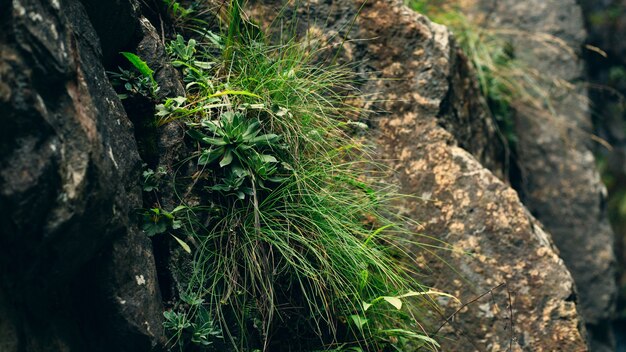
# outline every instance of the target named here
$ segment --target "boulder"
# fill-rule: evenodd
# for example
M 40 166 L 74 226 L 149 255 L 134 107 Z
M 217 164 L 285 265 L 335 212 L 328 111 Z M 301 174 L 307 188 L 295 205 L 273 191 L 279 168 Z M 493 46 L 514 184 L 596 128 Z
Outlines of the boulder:
M 421 222 L 421 226 L 415 230 L 424 235 L 413 239 L 432 245 L 416 249 L 422 275 L 417 279 L 436 288 L 450 292 L 468 305 L 462 306 L 452 300 L 438 300 L 443 308 L 442 316 L 431 316 L 431 333 L 436 333 L 444 351 L 587 351 L 583 325 L 577 310 L 577 295 L 574 282 L 547 233 L 522 204 L 516 192 L 499 179 L 501 150 L 490 115 L 482 110 L 472 72 L 447 29 L 410 10 L 395 0 L 367 2 L 357 0 L 319 1 L 306 8 L 298 8 L 300 27 L 316 40 L 335 39 L 335 49 L 343 42 L 342 57 L 353 65 L 364 83 L 358 88 L 375 103 L 368 103 L 366 110 L 376 112 L 369 117 L 373 125 L 372 137 L 377 143 L 381 156 L 393 169 L 403 192 L 416 197 L 403 200 L 404 215 Z M 270 1 L 259 1 L 252 11 L 255 18 L 270 18 L 280 4 Z
M 524 204 L 551 234 L 560 254 L 575 280 L 580 296 L 580 308 L 590 334 L 590 346 L 593 351 L 611 351 L 614 343 L 610 327 L 615 308 L 616 288 L 616 265 L 614 253 L 614 236 L 606 212 L 606 189 L 597 170 L 594 155 L 594 133 L 586 85 L 577 83 L 586 79 L 581 49 L 586 37 L 581 8 L 575 0 L 533 0 L 525 1 L 505 0 L 501 1 L 481 0 L 468 9 L 478 17 L 483 17 L 484 24 L 492 28 L 506 29 L 513 33 L 510 38 L 516 57 L 545 77 L 562 82 L 573 82 L 572 87 L 561 83 L 561 89 L 550 89 L 549 104 L 542 110 L 521 106 L 515 106 L 516 134 L 518 138 L 516 163 L 519 169 L 515 186 Z

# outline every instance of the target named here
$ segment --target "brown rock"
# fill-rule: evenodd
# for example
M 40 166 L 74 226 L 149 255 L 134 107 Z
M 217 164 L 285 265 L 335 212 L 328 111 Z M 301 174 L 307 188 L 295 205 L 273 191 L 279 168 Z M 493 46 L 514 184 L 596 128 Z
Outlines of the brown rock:
M 340 1 L 314 1 L 307 14 L 303 9 L 299 17 L 303 28 L 330 36 L 347 37 L 344 59 L 361 64 L 355 69 L 367 82 L 359 88 L 376 103 L 367 108 L 377 112 L 371 116 L 376 126 L 374 133 L 382 155 L 397 174 L 403 192 L 422 198 L 418 200 L 407 200 L 402 204 L 406 215 L 421 222 L 420 233 L 446 243 L 447 249 L 420 250 L 424 282 L 455 295 L 463 302 L 469 302 L 483 293 L 493 292 L 462 309 L 450 324 L 442 328 L 438 337 L 444 351 L 507 351 L 511 346 L 513 351 L 587 351 L 576 306 L 576 295 L 573 280 L 551 243 L 550 237 L 524 208 L 516 193 L 480 162 L 498 171 L 499 147 L 494 147 L 495 133 L 488 115 L 481 111 L 472 75 L 445 27 L 434 24 L 393 0 L 367 2 L 359 12 L 362 1 L 344 0 Z M 448 315 L 460 306 L 449 300 L 439 300 Z M 255 8 L 257 17 L 274 12 L 266 0 L 265 6 Z M 322 28 L 306 21 L 311 18 L 326 19 Z M 433 332 L 443 319 L 432 325 Z M 349 25 L 358 13 L 354 26 Z

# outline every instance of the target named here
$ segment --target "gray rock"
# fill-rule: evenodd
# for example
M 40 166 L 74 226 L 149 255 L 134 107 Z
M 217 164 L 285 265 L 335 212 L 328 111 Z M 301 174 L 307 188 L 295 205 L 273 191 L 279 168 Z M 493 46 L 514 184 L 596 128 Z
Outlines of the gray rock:
M 0 132 L 0 276 L 0 351 L 149 351 L 162 339 L 162 311 L 150 241 L 136 228 L 134 214 L 142 205 L 139 183 L 141 164 L 133 134 L 133 127 L 104 72 L 100 42 L 81 3 L 73 0 L 53 1 L 17 0 L 0 2 L 0 118 L 3 127 Z M 106 3 L 113 11 L 126 5 Z M 122 29 L 135 34 L 136 25 Z M 129 12 L 120 11 L 119 16 L 132 16 Z
M 151 245 L 138 229 L 132 215 L 142 204 L 139 180 L 140 163 L 132 125 L 105 76 L 101 62 L 112 63 L 118 50 L 135 48 L 148 59 L 167 95 L 180 93 L 180 84 L 168 73 L 154 28 L 141 18 L 138 2 L 106 2 L 69 0 L 44 2 L 37 0 L 0 0 L 0 24 L 0 137 L 0 285 L 0 351 L 146 351 L 158 349 L 162 338 L 160 297 Z M 462 309 L 437 335 L 446 351 L 524 351 L 586 351 L 573 281 L 542 227 L 526 211 L 514 191 L 499 180 L 501 151 L 489 116 L 481 107 L 471 72 L 447 30 L 406 9 L 399 0 L 371 1 L 360 10 L 361 0 L 315 0 L 310 18 L 322 19 L 322 26 L 302 20 L 302 26 L 326 35 L 339 34 L 359 41 L 346 41 L 341 54 L 343 60 L 360 63 L 354 67 L 364 80 L 360 89 L 378 103 L 368 106 L 381 156 L 394 168 L 403 191 L 421 199 L 406 199 L 402 205 L 405 214 L 423 223 L 416 231 L 429 235 L 419 240 L 449 247 L 416 251 L 422 281 L 468 302 L 485 293 L 491 293 Z M 443 316 L 426 316 L 431 333 L 460 305 L 451 300 L 440 300 Z M 173 124 L 158 137 L 157 145 L 164 149 L 180 138 L 180 130 Z M 257 12 L 275 13 L 270 0 Z M 175 150 L 159 162 L 165 166 L 177 154 Z
M 600 48 L 604 52 L 604 56 L 592 50 L 586 52 L 586 58 L 588 79 L 594 88 L 589 91 L 594 114 L 593 115 L 596 134 L 612 147 L 598 146 L 595 151 L 602 157 L 609 195 L 608 204 L 609 213 L 616 236 L 616 250 L 619 270 L 619 296 L 618 307 L 623 307 L 623 303 L 626 299 L 624 288 L 626 284 L 626 220 L 621 214 L 621 206 L 626 188 L 626 103 L 624 99 L 626 94 L 626 42 L 623 38 L 626 34 L 626 0 L 606 0 L 600 1 L 580 0 L 589 34 L 587 41 L 590 45 Z M 621 311 L 615 314 L 620 321 L 623 315 Z

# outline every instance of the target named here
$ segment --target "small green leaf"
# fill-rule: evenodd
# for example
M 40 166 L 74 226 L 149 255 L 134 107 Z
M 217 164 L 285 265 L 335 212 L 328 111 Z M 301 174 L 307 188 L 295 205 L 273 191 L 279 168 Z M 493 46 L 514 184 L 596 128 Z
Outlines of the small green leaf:
M 248 96 L 261 99 L 262 98 L 258 95 L 247 91 L 225 90 L 213 94 L 209 96 L 209 98 L 222 96 L 227 95 L 239 95 Z
M 169 102 L 170 100 L 176 103 L 176 107 L 180 107 L 181 105 L 187 101 L 187 98 L 183 96 L 177 96 L 179 97 L 171 98 L 167 99 Z
M 194 139 L 198 140 L 202 140 L 202 139 L 207 137 L 207 136 L 197 130 L 192 128 L 187 131 L 187 134 Z
M 171 213 L 164 210 L 161 210 L 161 214 L 165 217 L 171 220 L 175 218 L 174 217 Z
M 208 70 L 215 65 L 215 62 L 208 62 L 198 61 L 194 61 L 194 65 L 199 68 L 202 69 Z
M 281 107 L 279 107 L 278 111 L 275 112 L 275 115 L 278 117 L 282 117 L 286 115 L 289 111 L 288 109 Z
M 220 138 L 205 137 L 201 140 L 208 144 L 219 146 L 223 146 L 229 143 Z
M 174 210 L 171 211 L 171 213 L 175 213 L 181 210 L 187 209 L 187 206 L 184 205 L 180 205 L 176 207 L 175 206 Z
M 360 330 L 362 330 L 364 325 L 365 325 L 368 323 L 368 319 L 360 316 L 358 315 L 351 315 L 350 317 L 354 323 L 359 329 Z
M 213 162 L 219 158 L 224 152 L 224 147 L 221 147 L 217 149 L 209 149 L 203 150 L 198 160 L 198 165 L 207 165 Z
M 425 335 L 417 333 L 416 332 L 404 329 L 387 329 L 383 330 L 380 330 L 380 332 L 391 336 L 403 336 L 412 338 L 422 340 L 435 346 L 440 347 L 437 341 Z
M 139 72 L 145 76 L 150 78 L 152 82 L 153 81 L 154 81 L 153 75 L 154 71 L 148 66 L 146 62 L 141 59 L 140 57 L 135 54 L 128 52 L 121 52 L 121 53 Z
M 397 296 L 399 298 L 413 297 L 417 296 L 432 295 L 446 297 L 453 299 L 460 303 L 460 300 L 452 295 L 446 293 L 433 290 L 428 290 L 430 291 L 418 292 L 414 291 L 410 291 L 404 294 Z
M 173 235 L 171 235 L 179 244 L 187 253 L 191 254 L 191 248 L 183 241 L 177 237 Z
M 274 156 L 268 155 L 259 155 L 260 160 L 261 160 L 266 163 L 277 163 L 278 161 Z
M 186 303 L 192 306 L 200 306 L 204 301 L 204 299 L 194 294 L 191 294 L 183 292 L 180 295 L 181 300 Z
M 233 159 L 233 153 L 231 149 L 227 149 L 222 159 L 219 164 L 221 168 L 229 165 L 232 163 Z
M 275 134 L 263 134 L 265 135 L 258 136 L 249 140 L 249 143 L 254 144 L 266 144 L 266 145 L 278 140 L 279 136 Z
M 171 114 L 172 112 L 171 110 L 167 108 L 164 104 L 159 104 L 155 107 L 157 111 L 156 116 L 161 117 L 165 117 Z
M 272 182 L 277 183 L 281 183 L 287 180 L 289 178 L 285 177 L 281 177 L 276 176 L 272 177 L 267 177 L 266 180 Z
M 205 119 L 201 121 L 201 124 L 204 128 L 205 127 L 211 131 L 212 132 L 217 134 L 220 130 L 220 122 L 216 121 L 208 120 L 209 119 Z
M 395 297 L 388 296 L 384 296 L 383 299 L 392 305 L 398 310 L 400 310 L 402 307 L 402 302 L 399 298 Z
M 249 175 L 249 174 L 246 170 L 239 166 L 234 165 L 234 166 L 231 167 L 231 170 L 232 174 L 239 178 L 242 178 Z
M 205 35 L 213 45 L 221 49 L 223 49 L 223 38 L 218 35 L 212 32 L 207 30 Z
M 149 222 L 145 222 L 142 226 L 142 230 L 146 233 L 146 235 L 150 237 L 163 233 L 167 230 L 167 226 L 166 222 L 162 221 L 152 222 L 154 221 L 147 221 Z
M 420 339 L 429 343 L 437 347 L 440 347 L 439 343 L 435 340 L 430 337 L 426 336 L 427 335 L 417 334 L 419 335 L 415 337 L 419 339 Z
M 260 124 L 258 121 L 256 121 L 254 122 L 248 126 L 247 130 L 242 134 L 242 136 L 244 139 L 248 139 L 250 137 L 255 137 L 256 134 L 258 134 L 259 130 L 258 128 Z

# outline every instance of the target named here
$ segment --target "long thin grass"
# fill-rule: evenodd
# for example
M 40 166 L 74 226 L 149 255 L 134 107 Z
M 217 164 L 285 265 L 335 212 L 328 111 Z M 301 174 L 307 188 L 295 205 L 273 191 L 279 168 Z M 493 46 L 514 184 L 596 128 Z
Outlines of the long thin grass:
M 528 64 L 525 59 L 515 52 L 513 43 L 522 39 L 557 55 L 576 57 L 574 49 L 561 39 L 550 34 L 497 27 L 476 18 L 470 18 L 464 15 L 458 0 L 449 0 L 426 1 L 422 0 L 406 0 L 407 5 L 415 10 L 428 16 L 434 21 L 448 26 L 453 33 L 457 42 L 475 70 L 483 96 L 487 99 L 487 106 L 496 120 L 501 131 L 513 149 L 517 141 L 513 110 L 531 111 L 546 118 L 555 118 L 558 114 L 554 106 L 555 98 L 568 95 L 573 96 L 586 101 L 586 97 L 580 95 L 574 84 L 556 75 L 540 71 Z
M 353 91 L 349 70 L 337 66 L 316 64 L 316 52 L 292 38 L 280 45 L 269 45 L 242 31 L 246 26 L 235 4 L 228 10 L 239 25 L 230 23 L 226 32 L 219 35 L 199 30 L 194 57 L 181 64 L 188 86 L 185 104 L 162 119 L 161 124 L 181 118 L 192 129 L 199 128 L 205 120 L 217 120 L 221 114 L 239 112 L 250 122 L 259 122 L 262 134 L 279 136 L 281 141 L 262 148 L 267 160 L 275 160 L 276 180 L 262 182 L 251 170 L 245 182 L 248 192 L 238 197 L 209 190 L 226 175 L 227 163 L 200 165 L 192 178 L 192 192 L 212 204 L 199 207 L 180 199 L 186 210 L 179 215 L 188 241 L 194 244 L 193 261 L 185 268 L 186 286 L 179 289 L 188 302 L 195 302 L 215 318 L 229 346 L 236 351 L 275 350 L 277 343 L 297 345 L 299 349 L 352 348 L 375 351 L 388 347 L 400 348 L 410 338 L 418 345 L 434 350 L 436 343 L 425 334 L 411 306 L 417 301 L 427 299 L 427 294 L 415 294 L 401 299 L 408 304 L 401 309 L 384 301 L 396 303 L 399 295 L 427 290 L 411 278 L 405 246 L 410 227 L 407 220 L 397 215 L 392 203 L 399 195 L 382 177 L 386 171 L 371 159 L 363 140 L 353 137 L 353 130 L 364 126 L 345 117 L 353 109 L 345 103 L 346 91 Z M 189 316 L 194 315 L 196 310 L 180 306 Z M 209 147 L 198 142 L 200 149 Z

